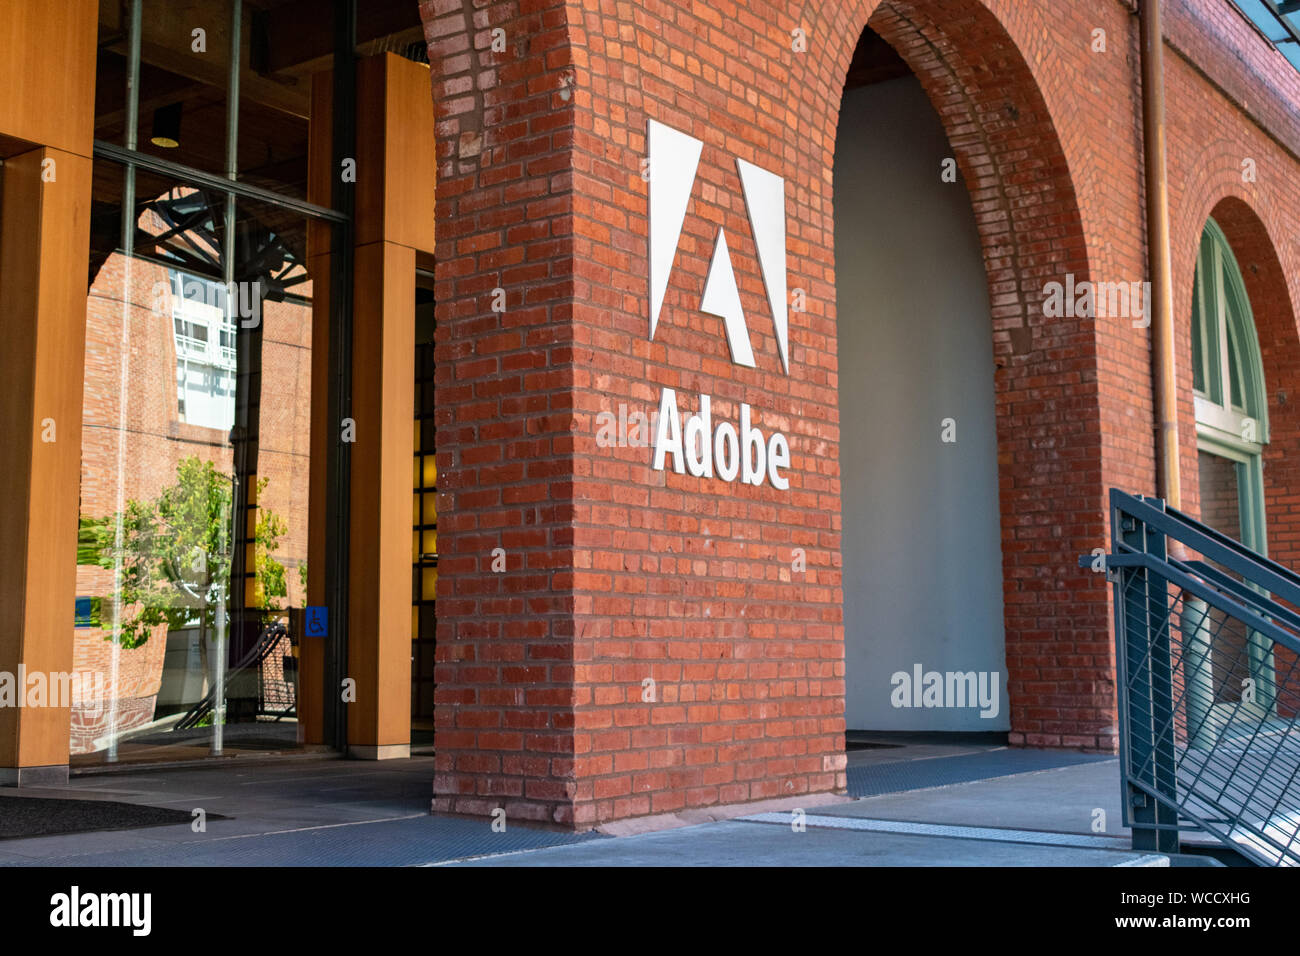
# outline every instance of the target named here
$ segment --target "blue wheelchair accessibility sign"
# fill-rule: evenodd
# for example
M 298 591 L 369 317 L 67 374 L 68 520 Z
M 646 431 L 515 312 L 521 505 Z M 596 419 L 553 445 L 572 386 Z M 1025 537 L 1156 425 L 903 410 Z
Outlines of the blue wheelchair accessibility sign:
M 310 637 L 325 637 L 328 633 L 328 615 L 327 608 L 323 606 L 309 606 L 305 609 L 306 613 L 305 634 Z

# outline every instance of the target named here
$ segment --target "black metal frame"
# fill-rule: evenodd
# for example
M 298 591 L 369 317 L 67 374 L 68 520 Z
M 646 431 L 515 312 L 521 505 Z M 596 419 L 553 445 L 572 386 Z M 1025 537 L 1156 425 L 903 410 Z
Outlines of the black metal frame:
M 351 417 L 352 376 L 353 228 L 355 189 L 338 174 L 344 160 L 355 157 L 356 75 L 356 24 L 357 0 L 335 0 L 332 123 L 332 203 L 343 218 L 335 221 L 332 230 L 329 381 L 328 406 L 333 429 L 327 460 L 326 526 L 328 530 L 325 573 L 329 628 L 325 673 L 324 704 L 325 743 L 342 750 L 347 747 L 347 715 L 340 688 L 348 666 L 348 580 L 350 564 L 350 488 L 351 444 L 341 441 L 342 421 Z
M 1289 35 L 1289 39 L 1278 42 L 1291 42 L 1300 43 L 1300 29 L 1289 19 L 1290 15 L 1300 12 L 1300 0 L 1282 0 L 1278 3 L 1273 0 L 1259 0 L 1269 10 Z
M 1167 609 L 1161 581 L 1142 567 L 1136 587 L 1116 596 L 1117 675 L 1119 688 L 1143 687 L 1127 707 L 1120 706 L 1121 765 L 1124 778 L 1124 812 L 1132 828 L 1133 848 L 1176 853 L 1179 846 L 1177 811 L 1157 798 L 1177 785 L 1172 753 L 1156 746 L 1163 733 L 1173 731 L 1172 682 Z M 1117 551 L 1128 547 L 1144 556 L 1167 557 L 1165 535 L 1150 525 L 1120 520 L 1113 533 Z M 1156 621 L 1155 634 L 1149 641 L 1150 655 L 1130 662 L 1128 650 L 1127 623 L 1130 618 Z M 1128 672 L 1130 663 L 1142 670 L 1146 682 Z M 1133 765 L 1151 769 L 1142 775 L 1133 773 Z
M 1262 23 L 1248 12 L 1237 0 L 1231 0 L 1233 5 L 1243 17 L 1253 24 L 1266 41 L 1278 48 L 1280 53 L 1286 54 L 1279 48 L 1283 44 L 1300 43 L 1300 26 L 1289 18 L 1300 12 L 1300 0 L 1259 0 L 1260 4 L 1280 27 L 1284 30 L 1287 36 L 1275 39 L 1268 35 Z
M 186 184 L 201 187 L 240 198 L 255 200 L 312 218 L 338 223 L 347 221 L 347 215 L 339 210 L 324 207 L 270 190 L 227 178 L 221 175 L 194 168 L 106 141 L 93 140 L 93 154 L 95 158 L 102 158 L 180 180 Z
M 415 378 L 417 438 L 413 457 L 417 467 L 413 491 L 420 508 L 413 523 L 413 532 L 417 537 L 416 557 L 412 567 L 412 592 L 415 623 L 412 646 L 411 716 L 413 722 L 433 716 L 436 683 L 433 674 L 433 666 L 436 659 L 436 599 L 423 597 L 423 580 L 425 571 L 439 567 L 437 551 L 425 552 L 425 536 L 427 532 L 437 533 L 437 517 L 426 523 L 424 512 L 425 495 L 437 494 L 437 480 L 430 484 L 425 481 L 424 460 L 436 454 L 435 347 L 433 341 L 421 342 L 417 334 L 415 350 Z M 434 274 L 416 267 L 417 301 L 423 289 L 432 298 Z
M 1300 576 L 1157 499 L 1135 497 L 1113 489 L 1110 495 L 1113 553 L 1106 556 L 1106 568 L 1115 586 L 1116 661 L 1124 822 L 1132 827 L 1134 848 L 1179 853 L 1181 829 L 1198 829 L 1214 835 L 1239 854 L 1260 864 L 1300 863 L 1300 831 L 1285 842 L 1285 829 L 1300 812 L 1300 729 L 1297 725 L 1296 665 L 1290 664 L 1287 681 L 1270 683 L 1266 696 L 1243 711 L 1244 696 L 1218 730 L 1210 716 L 1214 695 L 1209 648 L 1220 633 L 1245 635 L 1247 661 L 1251 648 L 1280 648 L 1300 656 L 1300 614 L 1276 599 L 1300 606 Z M 1168 554 L 1171 539 L 1204 558 L 1188 560 Z M 1212 613 L 1217 616 L 1213 635 L 1209 626 Z

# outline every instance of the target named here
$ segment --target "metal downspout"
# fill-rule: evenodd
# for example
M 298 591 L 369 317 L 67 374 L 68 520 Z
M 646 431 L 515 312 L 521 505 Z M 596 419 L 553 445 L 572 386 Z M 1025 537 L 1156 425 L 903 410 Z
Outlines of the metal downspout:
M 1142 92 L 1144 124 L 1145 180 L 1148 268 L 1151 285 L 1151 302 L 1145 303 L 1151 322 L 1159 494 L 1171 507 L 1181 508 L 1180 449 L 1178 426 L 1167 178 L 1163 52 L 1161 0 L 1141 0 Z

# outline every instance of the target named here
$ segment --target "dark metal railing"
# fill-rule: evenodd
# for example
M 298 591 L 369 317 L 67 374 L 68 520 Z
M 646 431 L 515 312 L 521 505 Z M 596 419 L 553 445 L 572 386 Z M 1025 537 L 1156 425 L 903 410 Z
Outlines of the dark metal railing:
M 1300 864 L 1300 576 L 1158 500 L 1111 491 L 1112 549 L 1104 564 L 1114 587 L 1124 823 L 1132 827 L 1134 848 L 1178 853 L 1182 831 L 1203 831 L 1249 860 L 1265 866 Z
M 256 644 L 226 672 L 221 689 L 221 700 L 228 703 L 233 699 L 249 705 L 243 708 L 251 718 L 271 716 L 276 721 L 296 711 L 296 659 L 287 652 L 297 643 L 293 635 L 293 621 L 289 626 L 279 621 L 273 621 L 264 627 Z M 200 727 L 208 717 L 216 718 L 217 695 L 215 687 L 190 709 L 175 726 L 178 731 Z

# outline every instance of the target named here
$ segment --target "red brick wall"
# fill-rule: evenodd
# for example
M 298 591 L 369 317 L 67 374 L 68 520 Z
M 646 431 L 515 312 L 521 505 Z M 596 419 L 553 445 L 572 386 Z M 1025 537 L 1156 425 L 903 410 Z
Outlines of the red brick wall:
M 473 9 L 453 0 L 421 4 L 433 68 L 438 138 L 436 397 L 439 488 L 439 559 L 437 623 L 437 780 L 434 787 L 443 808 L 483 814 L 507 800 L 513 815 L 572 823 L 574 727 L 573 383 L 574 379 L 572 173 L 569 163 L 573 119 L 558 90 L 570 60 L 563 3 L 490 3 Z M 491 54 L 491 27 L 507 30 L 507 53 Z M 506 290 L 506 312 L 492 312 L 492 289 Z M 492 572 L 492 548 L 507 552 L 504 571 Z
M 1241 538 L 1241 518 L 1239 506 L 1239 487 L 1235 461 L 1204 452 L 1198 455 L 1198 472 L 1199 508 L 1201 520 L 1210 526 L 1236 539 Z
M 582 827 L 619 817 L 844 788 L 837 375 L 835 328 L 832 170 L 840 93 L 851 56 L 867 20 L 916 71 L 946 126 L 981 229 L 993 309 L 1011 738 L 1017 744 L 1113 749 L 1116 737 L 1109 593 L 1101 577 L 1076 568 L 1076 555 L 1107 544 L 1106 489 L 1155 490 L 1149 333 L 1126 317 L 1047 319 L 1042 287 L 1052 280 L 1135 282 L 1145 278 L 1138 25 L 1130 3 L 1062 4 L 1036 0 L 844 0 L 806 7 L 774 3 L 489 2 L 471 11 L 452 0 L 422 2 L 438 121 L 438 437 L 441 502 L 437 808 L 547 819 Z M 1217 0 L 1169 2 L 1171 49 L 1166 54 L 1186 499 L 1196 505 L 1188 330 L 1194 248 L 1206 215 L 1229 195 L 1257 211 L 1275 245 L 1300 210 L 1295 152 L 1284 147 L 1297 101 L 1289 68 Z M 652 409 L 665 385 L 693 412 L 700 392 L 713 396 L 715 422 L 749 402 L 762 429 L 786 432 L 793 456 L 789 492 L 652 471 L 647 448 L 598 448 L 595 417 L 603 410 Z M 655 341 L 648 341 L 646 185 L 639 176 L 649 118 L 704 140 L 700 168 Z M 807 290 L 807 312 L 790 314 L 790 375 L 782 374 L 734 159 L 739 156 L 786 178 L 789 286 Z M 718 320 L 697 310 L 717 227 L 726 229 L 758 368 L 731 365 Z M 1295 249 L 1269 263 L 1260 245 L 1260 301 L 1273 315 L 1266 359 L 1270 393 L 1295 370 Z M 1251 103 L 1271 137 L 1217 87 L 1256 89 L 1262 78 L 1291 104 Z M 1260 183 L 1242 186 L 1237 151 L 1260 157 Z M 1182 58 L 1202 50 L 1209 80 Z M 505 574 L 490 571 L 495 547 L 508 554 Z M 506 289 L 507 311 L 492 312 L 491 291 Z M 792 549 L 805 549 L 807 571 L 791 571 Z M 1107 51 L 1092 52 L 1093 30 L 1106 31 Z M 505 52 L 492 51 L 493 27 L 504 29 Z M 656 702 L 641 701 L 646 678 L 656 681 Z M 806 33 L 807 52 L 792 50 L 794 28 Z

